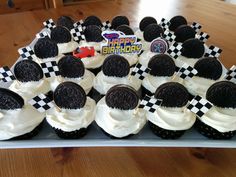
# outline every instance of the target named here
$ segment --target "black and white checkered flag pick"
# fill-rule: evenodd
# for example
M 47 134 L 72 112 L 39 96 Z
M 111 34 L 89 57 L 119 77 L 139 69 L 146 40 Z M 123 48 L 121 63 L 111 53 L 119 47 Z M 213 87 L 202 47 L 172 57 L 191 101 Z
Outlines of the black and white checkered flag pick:
M 34 51 L 33 50 L 30 46 L 28 46 L 18 49 L 18 52 L 23 59 L 26 59 L 33 60 L 33 58 L 35 55 Z
M 193 22 L 191 26 L 196 32 L 196 33 L 199 32 L 199 31 L 202 27 L 199 23 L 195 22 Z
M 218 48 L 219 47 L 213 46 L 211 45 L 207 50 L 205 54 L 205 57 L 214 57 L 218 58 L 222 52 L 222 49 Z
M 47 78 L 60 75 L 59 69 L 57 65 L 56 61 L 48 61 L 50 62 L 41 63 L 41 66 L 44 74 Z
M 185 63 L 184 63 L 182 67 L 181 67 L 177 73 L 178 76 L 183 79 L 189 79 L 191 78 L 198 73 L 197 70 Z
M 84 36 L 82 27 L 81 26 L 77 26 L 79 27 L 76 27 L 72 29 L 71 30 L 70 32 L 74 40 L 75 41 L 80 42 L 78 41 L 85 40 L 85 36 Z
M 102 23 L 102 30 L 104 31 L 111 28 L 111 24 L 110 21 L 106 21 Z
M 8 66 L 3 66 L 5 67 L 1 67 L 0 70 L 0 79 L 4 82 L 9 82 L 13 80 L 16 80 L 15 76 L 13 74 L 9 68 Z
M 143 80 L 150 71 L 150 69 L 144 66 L 139 63 L 137 64 L 136 64 L 132 71 L 130 75 L 138 77 L 138 79 Z
M 231 81 L 236 83 L 236 67 L 234 64 L 228 71 L 225 76 L 224 78 L 229 81 Z
M 56 26 L 53 20 L 51 19 L 49 19 L 44 22 L 43 23 L 44 26 L 50 30 L 56 27 Z
M 86 27 L 85 28 L 84 23 L 82 19 L 80 21 L 76 22 L 73 24 L 74 28 L 76 28 L 80 27 L 84 30 Z
M 162 101 L 162 100 L 151 97 L 150 97 L 146 95 L 142 100 L 140 104 L 139 103 L 139 108 L 141 108 L 148 111 L 152 113 L 154 113 L 159 106 L 161 105 Z
M 163 39 L 164 37 L 167 41 L 172 42 L 175 40 L 176 36 L 168 30 L 165 30 L 163 35 Z
M 182 45 L 177 43 L 178 42 L 175 43 L 171 46 L 170 47 L 167 51 L 168 54 L 175 59 L 177 59 L 179 55 L 180 56 L 182 52 Z
M 45 111 L 50 109 L 50 108 L 54 107 L 54 105 L 52 101 L 52 99 L 51 99 L 45 95 L 44 94 L 40 94 L 38 95 L 27 102 L 31 105 L 37 110 L 42 113 L 42 112 L 46 112 Z
M 41 38 L 50 37 L 49 33 L 46 31 L 44 31 L 36 34 L 36 38 L 39 38 L 37 39 Z
M 210 110 L 213 105 L 212 103 L 198 95 L 196 96 L 195 96 L 187 106 L 187 110 L 188 109 L 192 112 L 196 114 L 198 117 L 202 117 L 207 111 L 208 113 L 209 108 Z
M 207 33 L 203 32 L 199 32 L 201 33 L 198 35 L 197 34 L 197 38 L 201 41 L 205 43 L 209 38 L 210 37 Z
M 170 22 L 164 18 L 162 18 L 159 24 L 164 30 L 167 30 L 169 28 Z

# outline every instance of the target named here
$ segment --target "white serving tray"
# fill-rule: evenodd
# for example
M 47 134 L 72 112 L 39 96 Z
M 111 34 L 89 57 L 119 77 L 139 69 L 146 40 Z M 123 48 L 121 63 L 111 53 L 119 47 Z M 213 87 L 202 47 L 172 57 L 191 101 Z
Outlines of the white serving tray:
M 75 140 L 66 140 L 58 138 L 50 126 L 45 121 L 43 128 L 37 136 L 32 139 L 28 140 L 14 140 L 0 141 L 0 149 L 26 148 L 44 148 L 67 147 L 99 147 L 103 146 L 124 147 L 186 147 L 201 147 L 224 148 L 236 148 L 236 136 L 230 140 L 210 140 L 206 138 L 197 132 L 193 128 L 185 132 L 185 134 L 180 138 L 176 140 L 164 140 L 158 137 L 152 133 L 148 125 L 146 125 L 140 133 L 131 137 L 127 139 L 112 139 L 103 134 L 100 128 L 99 129 L 95 122 L 91 125 L 87 135 L 81 139 Z M 1 82 L 0 85 L 7 88 L 11 84 Z M 34 39 L 30 45 L 32 47 L 38 39 Z M 17 59 L 21 60 L 22 58 Z

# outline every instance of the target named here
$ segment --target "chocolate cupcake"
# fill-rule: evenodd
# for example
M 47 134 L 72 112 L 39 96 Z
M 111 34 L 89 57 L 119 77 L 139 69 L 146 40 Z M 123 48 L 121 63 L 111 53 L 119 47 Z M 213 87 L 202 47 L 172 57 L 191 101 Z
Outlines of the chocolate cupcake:
M 102 98 L 97 104 L 97 108 L 96 113 L 95 120 L 97 124 L 103 131 L 107 135 L 112 138 L 126 138 L 131 136 L 131 135 L 139 133 L 141 129 L 142 129 L 146 122 L 145 111 L 142 109 L 138 109 L 139 99 L 138 95 L 135 89 L 127 85 L 116 85 L 109 89 L 105 97 Z

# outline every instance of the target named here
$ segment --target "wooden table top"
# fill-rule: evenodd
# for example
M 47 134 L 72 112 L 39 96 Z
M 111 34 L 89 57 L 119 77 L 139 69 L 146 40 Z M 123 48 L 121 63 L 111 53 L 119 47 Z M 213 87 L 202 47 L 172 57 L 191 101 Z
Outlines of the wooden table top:
M 3 177 L 23 176 L 64 177 L 78 176 L 83 177 L 91 176 L 98 177 L 122 177 L 126 176 L 130 177 L 149 176 L 174 177 L 172 176 L 185 177 L 193 176 L 200 177 L 230 177 L 236 176 L 236 149 L 177 148 L 113 148 L 98 148 L 31 149 L 4 150 L 0 150 L 0 176 Z M 217 0 L 170 0 L 166 1 L 144 0 L 117 0 L 113 1 L 104 1 L 65 7 L 57 9 L 44 10 L 14 14 L 0 15 L 0 65 L 12 65 L 18 57 L 17 49 L 30 43 L 36 34 L 43 27 L 42 22 L 49 18 L 55 19 L 62 15 L 68 15 L 78 20 L 90 15 L 94 14 L 98 16 L 103 20 L 110 19 L 117 14 L 126 15 L 130 20 L 132 26 L 138 26 L 139 21 L 145 16 L 154 16 L 159 20 L 163 17 L 169 19 L 173 16 L 179 14 L 183 15 L 187 18 L 189 22 L 197 21 L 203 26 L 202 30 L 208 33 L 211 37 L 207 44 L 213 44 L 223 49 L 223 52 L 220 58 L 227 68 L 235 63 L 236 33 L 236 6 Z

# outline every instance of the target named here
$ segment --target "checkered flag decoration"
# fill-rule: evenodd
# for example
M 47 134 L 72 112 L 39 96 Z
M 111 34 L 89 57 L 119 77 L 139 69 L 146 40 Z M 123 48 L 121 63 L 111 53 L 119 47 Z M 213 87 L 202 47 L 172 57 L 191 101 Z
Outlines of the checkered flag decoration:
M 167 30 L 169 28 L 170 24 L 170 22 L 164 18 L 162 18 L 159 24 L 164 30 Z
M 51 19 L 49 19 L 44 22 L 43 23 L 44 26 L 50 30 L 56 27 L 56 26 L 53 20 Z
M 162 101 L 162 100 L 151 97 L 150 97 L 146 95 L 143 99 L 139 105 L 139 108 L 141 108 L 148 111 L 152 113 L 154 113 L 159 106 L 161 105 Z
M 72 29 L 71 30 L 70 32 L 74 40 L 75 41 L 80 42 L 78 41 L 85 40 L 85 36 L 83 31 L 82 26 L 77 26 L 79 27 L 76 27 Z
M 228 71 L 225 76 L 224 78 L 229 81 L 231 81 L 236 83 L 236 67 L 234 64 Z
M 49 62 L 41 63 L 41 66 L 44 74 L 46 78 L 47 78 L 60 75 L 59 69 L 57 65 L 56 61 L 51 61 Z
M 150 71 L 150 69 L 144 66 L 139 63 L 137 64 L 136 64 L 132 71 L 130 75 L 138 77 L 138 79 L 143 80 Z
M 104 31 L 111 28 L 111 24 L 110 21 L 106 21 L 102 23 L 102 30 Z
M 35 55 L 34 51 L 33 50 L 30 46 L 28 46 L 18 49 L 18 52 L 23 59 L 33 60 L 33 58 Z
M 219 47 L 213 46 L 211 45 L 207 50 L 205 54 L 205 57 L 214 57 L 218 58 L 222 52 L 222 49 L 218 48 Z
M 36 38 L 39 38 L 37 39 L 41 38 L 50 37 L 49 33 L 46 31 L 44 31 L 36 34 Z
M 161 36 L 167 40 L 167 41 L 172 42 L 175 40 L 176 36 L 174 34 L 167 30 L 165 30 L 163 36 Z
M 197 34 L 199 32 L 202 27 L 199 23 L 195 22 L 193 22 L 191 26 L 196 32 Z
M 186 80 L 191 78 L 198 73 L 197 70 L 185 63 L 183 65 L 179 70 L 176 75 L 178 75 L 180 78 L 185 79 L 186 79 Z
M 177 57 L 180 56 L 182 52 L 181 53 L 182 49 L 182 45 L 177 43 L 178 42 L 175 43 L 171 46 L 170 47 L 167 51 L 168 54 L 175 59 L 179 58 Z
M 85 28 L 84 23 L 82 19 L 80 21 L 76 22 L 73 24 L 74 28 L 76 28 L 80 27 L 84 30 L 86 27 Z
M 17 79 L 15 77 L 9 68 L 8 66 L 3 66 L 5 67 L 1 67 L 0 70 L 0 79 L 4 82 L 9 82 Z
M 42 113 L 48 110 L 53 107 L 54 107 L 54 105 L 52 99 L 51 99 L 45 95 L 44 94 L 40 94 L 30 100 L 29 101 L 28 103 L 31 105 L 37 110 Z
M 196 114 L 198 117 L 202 117 L 205 113 L 209 111 L 213 105 L 212 103 L 198 95 L 194 97 L 188 105 L 187 108 L 188 109 L 192 112 Z
M 200 32 L 199 36 L 198 34 L 197 37 L 198 39 L 205 43 L 209 38 L 210 37 L 207 33 L 203 32 Z

